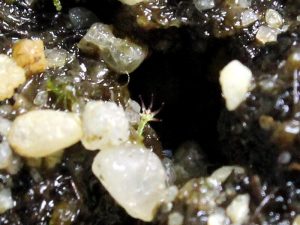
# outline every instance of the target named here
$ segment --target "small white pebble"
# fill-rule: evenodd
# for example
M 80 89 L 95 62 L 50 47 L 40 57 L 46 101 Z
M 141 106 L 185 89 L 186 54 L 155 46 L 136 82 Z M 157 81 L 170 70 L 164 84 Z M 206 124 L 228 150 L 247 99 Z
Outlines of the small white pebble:
M 218 210 L 217 210 L 213 213 L 210 215 L 209 214 L 207 225 L 221 225 L 230 224 L 228 223 L 227 222 L 228 218 L 226 216 L 224 210 L 220 209 Z
M 12 152 L 9 145 L 6 141 L 4 141 L 0 143 L 0 169 L 5 169 L 11 164 L 12 158 Z
M 0 54 L 0 101 L 10 98 L 13 96 L 15 89 L 25 82 L 26 78 L 25 77 L 25 70 L 17 65 L 15 61 L 7 56 L 8 55 Z
M 9 130 L 11 126 L 11 121 L 8 120 L 2 117 L 0 117 L 0 135 L 5 139 L 7 137 Z
M 216 180 L 221 183 L 223 183 L 233 171 L 237 174 L 241 174 L 245 173 L 245 171 L 242 167 L 236 166 L 224 166 L 216 170 L 211 174 L 210 178 L 212 178 Z
M 183 215 L 177 212 L 175 212 L 171 213 L 168 217 L 168 225 L 182 225 L 183 223 L 184 218 Z
M 93 101 L 86 104 L 83 114 L 83 134 L 82 142 L 86 149 L 91 150 L 103 149 L 108 148 L 111 146 L 115 146 L 127 141 L 129 137 L 129 122 L 124 111 L 122 107 L 113 102 L 97 101 Z
M 300 215 L 297 215 L 294 220 L 292 224 L 293 225 L 300 225 Z
M 13 106 L 9 104 L 3 104 L 5 105 L 1 105 L 0 108 L 0 116 L 3 117 L 1 116 L 6 116 L 10 115 L 10 112 L 11 114 L 13 110 Z
M 18 173 L 22 167 L 23 165 L 23 163 L 20 157 L 15 155 L 13 155 L 12 159 L 9 166 L 6 169 L 8 172 L 9 173 L 13 175 Z
M 48 100 L 48 91 L 39 91 L 34 99 L 33 103 L 38 106 L 45 106 L 47 104 Z
M 252 0 L 226 0 L 229 1 L 231 4 L 236 5 L 242 8 L 249 8 L 251 6 Z
M 256 14 L 253 9 L 249 9 L 244 11 L 243 11 L 241 15 L 241 23 L 243 27 L 246 27 L 250 25 L 259 19 L 258 14 L 257 16 L 257 12 Z
M 200 11 L 202 11 L 214 8 L 215 7 L 215 3 L 214 0 L 193 0 L 193 2 L 196 8 Z
M 37 1 L 35 0 L 25 0 L 25 3 L 30 6 L 31 6 Z
M 269 9 L 266 11 L 265 20 L 267 23 L 269 27 L 274 28 L 279 28 L 283 25 L 283 21 L 284 22 L 282 17 L 277 11 L 272 9 Z
M 235 110 L 245 99 L 248 92 L 251 86 L 252 74 L 251 70 L 247 67 L 245 66 L 237 60 L 233 60 L 222 69 L 219 80 L 221 85 L 223 96 L 224 97 L 226 102 L 226 106 L 229 111 Z
M 94 159 L 92 166 L 92 171 L 111 195 L 127 212 L 130 216 L 146 221 L 151 221 L 153 218 L 159 206 L 165 197 L 166 189 L 166 176 L 165 171 L 161 162 L 157 155 L 143 146 L 131 144 L 124 144 L 119 146 L 114 147 L 100 151 Z
M 280 32 L 279 30 L 266 26 L 260 26 L 258 30 L 256 35 L 256 39 L 263 44 L 265 44 L 271 42 L 275 42 L 277 41 L 277 37 Z
M 141 108 L 139 104 L 135 101 L 130 99 L 127 104 L 125 110 L 126 116 L 131 124 L 138 124 L 138 123 L 140 120 L 140 114 Z
M 234 224 L 241 224 L 246 223 L 248 219 L 249 209 L 250 198 L 249 194 L 243 194 L 235 197 L 227 208 L 226 211 L 227 214 L 231 220 Z
M 0 190 L 0 214 L 1 214 L 10 209 L 13 208 L 14 204 L 11 193 L 11 190 L 9 189 L 4 189 Z
M 166 195 L 164 201 L 166 202 L 170 202 L 174 201 L 178 193 L 178 189 L 175 185 L 171 185 L 173 186 L 168 187 L 166 191 Z
M 287 24 L 286 24 L 282 26 L 280 30 L 281 33 L 286 32 L 287 32 L 290 26 Z
M 129 5 L 133 5 L 143 2 L 148 2 L 148 0 L 118 0 L 124 4 Z
M 22 115 L 17 117 L 13 123 L 8 136 L 8 140 L 14 151 L 20 155 L 26 157 L 30 157 L 34 158 L 45 157 L 74 144 L 80 140 L 82 136 L 81 122 L 77 114 L 52 110 L 37 110 L 35 111 L 31 111 Z
M 65 64 L 67 59 L 68 53 L 66 50 L 62 49 L 46 49 L 45 52 L 45 54 L 47 62 L 47 67 L 50 68 L 56 68 L 63 67 Z

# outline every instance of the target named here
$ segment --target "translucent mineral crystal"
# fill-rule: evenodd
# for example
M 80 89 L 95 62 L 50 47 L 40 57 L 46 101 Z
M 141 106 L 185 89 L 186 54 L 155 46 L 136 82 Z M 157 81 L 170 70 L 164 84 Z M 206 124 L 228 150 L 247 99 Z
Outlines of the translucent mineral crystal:
M 275 10 L 271 9 L 268 9 L 266 12 L 265 19 L 269 27 L 270 26 L 272 28 L 279 28 L 281 27 L 283 23 L 283 19 L 281 15 Z
M 3 213 L 9 209 L 13 208 L 14 204 L 11 193 L 11 190 L 9 189 L 3 189 L 1 190 L 0 188 L 0 214 Z
M 111 26 L 100 23 L 93 24 L 84 37 L 79 43 L 79 48 L 83 51 L 90 54 L 99 54 L 103 59 L 111 68 L 117 72 L 122 73 L 129 73 L 135 70 L 143 61 L 147 55 L 147 49 L 144 47 L 134 43 L 128 39 L 123 39 L 115 37 L 112 31 Z
M 127 212 L 130 216 L 146 221 L 151 221 L 153 218 L 158 207 L 163 199 L 166 192 L 166 176 L 165 171 L 161 162 L 157 155 L 150 150 L 140 145 L 130 144 L 125 144 L 101 151 L 95 158 L 92 167 L 93 172 L 112 196 Z
M 215 7 L 215 3 L 214 0 L 194 0 L 193 2 L 196 8 L 200 11 L 207 10 Z
M 259 27 L 259 28 L 256 35 L 256 39 L 263 44 L 265 44 L 269 42 L 275 42 L 277 41 L 277 37 L 279 33 L 279 30 L 266 26 L 262 25 L 264 26 Z
M 258 16 L 253 9 L 250 9 L 243 11 L 241 15 L 241 23 L 243 27 L 246 27 L 258 20 L 259 18 Z

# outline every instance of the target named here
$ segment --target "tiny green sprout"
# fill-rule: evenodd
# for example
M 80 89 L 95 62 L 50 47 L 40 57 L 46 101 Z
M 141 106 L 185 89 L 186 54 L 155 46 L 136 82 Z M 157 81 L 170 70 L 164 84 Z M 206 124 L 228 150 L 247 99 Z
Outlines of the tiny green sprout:
M 74 87 L 73 87 L 68 83 L 62 83 L 49 79 L 47 82 L 47 91 L 50 92 L 51 92 L 56 96 L 56 100 L 55 104 L 62 104 L 64 108 L 69 108 L 68 106 L 72 107 L 71 106 L 72 104 L 76 102 L 76 95 Z
M 60 0 L 53 0 L 53 3 L 57 11 L 61 11 L 62 10 L 62 6 Z
M 137 132 L 138 136 L 142 139 L 143 139 L 143 133 L 146 125 L 150 122 L 155 122 L 162 121 L 154 117 L 161 111 L 161 110 L 164 104 L 157 110 L 156 111 L 152 111 L 153 103 L 153 96 L 152 94 L 151 102 L 148 108 L 146 108 L 144 103 L 140 96 L 141 102 L 141 106 L 142 104 L 140 116 L 140 121 L 138 125 Z

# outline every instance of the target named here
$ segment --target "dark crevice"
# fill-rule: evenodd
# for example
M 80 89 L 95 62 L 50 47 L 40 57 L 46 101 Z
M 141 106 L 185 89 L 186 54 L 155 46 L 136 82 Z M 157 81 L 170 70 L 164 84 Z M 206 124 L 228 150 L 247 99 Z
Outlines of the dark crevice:
M 156 130 L 165 149 L 170 149 L 174 150 L 185 141 L 194 141 L 201 146 L 212 164 L 217 164 L 223 161 L 219 144 L 219 138 L 217 130 L 217 124 L 222 105 L 222 101 L 220 89 L 218 81 L 218 68 L 212 67 L 212 61 L 216 61 L 216 57 L 222 59 L 224 41 L 213 41 L 214 45 L 204 40 L 197 46 L 193 46 L 193 37 L 189 35 L 188 28 L 179 31 L 180 37 L 177 49 L 165 52 L 153 50 L 151 55 L 131 76 L 129 87 L 132 98 L 138 100 L 138 96 L 141 95 L 146 103 L 149 102 L 152 94 L 154 95 L 154 110 L 160 107 L 161 103 L 165 103 L 162 110 L 157 117 L 163 121 L 156 123 L 152 123 L 152 127 Z

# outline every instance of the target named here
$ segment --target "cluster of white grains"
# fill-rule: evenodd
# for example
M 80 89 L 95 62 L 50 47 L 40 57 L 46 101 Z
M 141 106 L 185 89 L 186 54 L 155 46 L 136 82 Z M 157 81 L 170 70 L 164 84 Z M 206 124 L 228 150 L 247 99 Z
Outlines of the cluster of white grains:
M 208 218 L 208 225 L 219 225 L 230 224 L 241 225 L 247 223 L 249 217 L 250 207 L 249 209 L 250 202 L 250 198 L 249 194 L 239 194 L 233 199 L 228 206 L 224 209 L 215 205 L 215 201 L 216 202 L 221 201 L 214 198 L 210 200 L 214 202 L 214 207 L 210 209 L 211 213 L 210 211 Z M 243 168 L 236 166 L 225 166 L 216 170 L 211 176 L 207 178 L 212 184 L 214 184 L 216 188 L 211 190 L 212 191 L 217 191 L 217 194 L 211 196 L 221 196 L 219 191 L 222 190 L 217 188 L 219 186 L 229 177 L 232 172 L 236 174 L 242 174 L 245 172 Z M 230 190 L 224 190 L 227 192 Z
M 162 163 L 155 153 L 150 149 L 145 148 L 142 144 L 134 144 L 129 141 L 130 118 L 123 108 L 112 102 L 96 101 L 87 103 L 84 110 L 82 118 L 83 124 L 83 134 L 82 142 L 87 149 L 94 150 L 101 150 L 95 158 L 92 167 L 92 171 L 98 178 L 103 185 L 114 198 L 127 212 L 130 216 L 146 221 L 152 220 L 159 205 L 162 201 L 166 192 L 166 175 Z M 124 189 L 125 185 L 128 188 Z
M 100 150 L 93 163 L 92 168 L 93 172 L 108 191 L 121 206 L 133 217 L 146 221 L 152 221 L 158 207 L 165 197 L 166 193 L 166 173 L 161 161 L 155 153 L 141 144 L 134 144 L 129 142 L 130 127 L 128 117 L 122 107 L 113 102 L 97 101 L 91 101 L 86 104 L 82 116 L 73 113 L 50 110 L 39 110 L 31 111 L 17 117 L 12 123 L 10 129 L 6 128 L 11 124 L 5 120 L 0 121 L 0 131 L 8 135 L 8 143 L 4 142 L 0 144 L 0 160 L 2 160 L 1 166 L 7 166 L 12 154 L 9 145 L 13 147 L 14 151 L 19 155 L 29 158 L 36 158 L 49 157 L 74 144 L 80 141 L 88 150 Z
M 284 20 L 280 14 L 280 13 L 275 10 L 271 9 L 268 9 L 265 14 L 265 25 L 260 26 L 257 32 L 256 37 L 256 38 L 260 43 L 265 44 L 271 42 L 276 42 L 278 34 L 279 34 L 284 30 L 280 29 L 283 27 Z

